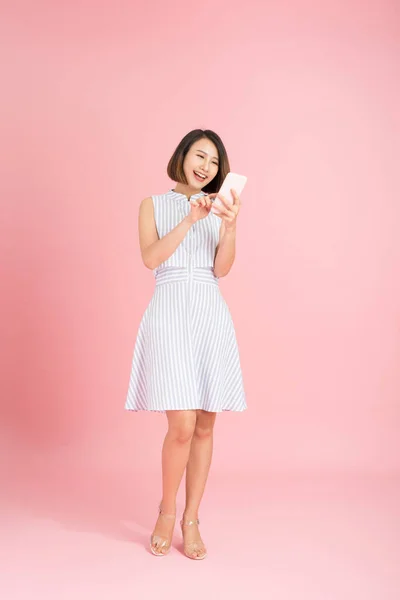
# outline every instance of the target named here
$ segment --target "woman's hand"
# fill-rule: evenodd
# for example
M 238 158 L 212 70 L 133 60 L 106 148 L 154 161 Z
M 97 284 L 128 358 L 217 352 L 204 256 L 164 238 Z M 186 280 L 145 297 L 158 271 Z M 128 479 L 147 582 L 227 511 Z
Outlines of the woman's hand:
M 202 196 L 196 200 L 190 201 L 190 206 L 191 210 L 189 215 L 191 223 L 194 223 L 201 219 L 207 217 L 211 209 L 212 205 L 211 199 L 216 197 L 218 193 L 213 193 L 208 195 Z
M 223 206 L 217 205 L 212 207 L 212 212 L 218 216 L 223 220 L 225 227 L 225 231 L 234 230 L 236 226 L 236 220 L 240 210 L 241 202 L 239 197 L 235 190 L 231 188 L 231 192 L 234 200 L 233 204 L 230 202 L 223 196 L 218 193 L 216 195 L 221 201 Z

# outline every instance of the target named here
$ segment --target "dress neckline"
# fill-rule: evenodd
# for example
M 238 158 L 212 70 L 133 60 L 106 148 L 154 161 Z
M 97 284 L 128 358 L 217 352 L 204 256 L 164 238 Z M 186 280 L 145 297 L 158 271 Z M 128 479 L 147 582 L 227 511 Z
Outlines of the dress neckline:
M 193 195 L 188 199 L 186 195 L 181 193 L 179 193 L 172 189 L 170 189 L 167 194 L 174 198 L 178 201 L 182 203 L 184 203 L 188 205 L 191 199 L 196 199 L 202 196 L 206 195 L 206 193 L 202 191 L 198 193 Z

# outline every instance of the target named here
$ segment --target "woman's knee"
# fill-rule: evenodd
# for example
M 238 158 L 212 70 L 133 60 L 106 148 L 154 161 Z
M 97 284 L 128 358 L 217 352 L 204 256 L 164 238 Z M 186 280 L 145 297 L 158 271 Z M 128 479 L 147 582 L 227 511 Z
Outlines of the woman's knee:
M 196 424 L 196 411 L 172 411 L 177 414 L 171 415 L 168 417 L 169 425 L 168 434 L 176 441 L 183 444 L 189 442 L 193 436 Z
M 195 436 L 201 438 L 208 438 L 212 436 L 215 422 L 216 418 L 216 412 L 209 412 L 202 410 L 197 410 L 197 416 L 196 423 L 194 433 Z

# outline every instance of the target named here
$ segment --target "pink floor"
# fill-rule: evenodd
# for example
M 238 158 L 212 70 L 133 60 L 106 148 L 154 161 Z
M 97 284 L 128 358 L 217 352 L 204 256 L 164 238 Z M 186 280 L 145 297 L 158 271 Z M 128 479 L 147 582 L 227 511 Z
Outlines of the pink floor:
M 193 561 L 182 555 L 178 522 L 171 552 L 167 557 L 154 557 L 148 549 L 149 536 L 155 521 L 160 488 L 159 473 L 111 472 L 84 466 L 79 461 L 31 459 L 11 473 L 3 466 L 2 502 L 1 600 L 44 598 L 66 599 L 141 598 L 269 598 L 273 600 L 372 600 L 398 600 L 400 596 L 400 480 L 399 476 L 353 473 L 321 474 L 259 473 L 256 477 L 240 473 L 228 475 L 211 471 L 200 514 L 201 531 L 210 555 L 203 561 Z M 184 486 L 181 485 L 178 500 L 178 515 L 182 511 Z

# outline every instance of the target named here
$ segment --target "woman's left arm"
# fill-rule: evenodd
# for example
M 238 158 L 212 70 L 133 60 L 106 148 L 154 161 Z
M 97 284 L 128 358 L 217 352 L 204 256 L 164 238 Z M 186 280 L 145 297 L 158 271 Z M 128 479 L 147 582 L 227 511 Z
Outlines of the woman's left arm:
M 236 227 L 237 217 L 239 213 L 241 204 L 239 197 L 233 188 L 231 191 L 234 201 L 233 205 L 225 198 L 219 194 L 218 195 L 222 203 L 222 206 L 211 207 L 211 211 L 222 219 L 219 243 L 217 247 L 214 263 L 214 274 L 218 277 L 226 276 L 229 272 L 233 264 L 235 258 L 236 234 Z

